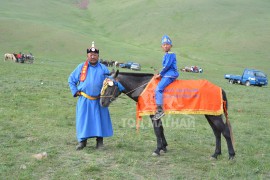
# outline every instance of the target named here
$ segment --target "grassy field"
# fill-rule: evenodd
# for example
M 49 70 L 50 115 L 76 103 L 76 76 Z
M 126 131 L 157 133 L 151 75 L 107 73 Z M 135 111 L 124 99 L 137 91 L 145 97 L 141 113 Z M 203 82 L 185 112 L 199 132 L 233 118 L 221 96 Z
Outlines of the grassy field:
M 248 87 L 230 84 L 223 78 L 225 73 L 240 74 L 244 68 L 257 68 L 270 75 L 270 12 L 269 14 L 270 2 L 263 0 L 242 0 L 234 1 L 200 0 L 132 1 L 117 0 L 112 3 L 108 1 L 90 1 L 87 11 L 77 8 L 75 0 L 34 0 L 0 1 L 0 55 L 15 52 L 33 53 L 36 61 L 32 64 L 22 64 L 0 61 L 0 155 L 0 179 L 146 179 L 270 179 L 270 157 L 269 123 L 270 91 L 269 87 Z M 181 73 L 180 79 L 207 79 L 223 88 L 227 93 L 229 101 L 229 115 L 234 133 L 236 152 L 236 159 L 228 162 L 228 154 L 224 137 L 222 141 L 222 154 L 217 161 L 209 158 L 214 151 L 215 141 L 213 133 L 204 116 L 170 115 L 164 117 L 165 134 L 169 144 L 167 154 L 163 154 L 159 157 L 150 156 L 156 145 L 155 136 L 149 119 L 145 116 L 138 134 L 135 129 L 135 103 L 122 94 L 110 107 L 115 136 L 105 139 L 105 149 L 96 151 L 94 140 L 90 140 L 89 145 L 83 151 L 76 151 L 75 122 L 75 113 L 76 99 L 71 96 L 67 81 L 68 76 L 79 63 L 85 61 L 86 49 L 94 39 L 101 52 L 101 58 L 123 62 L 131 60 L 142 64 L 142 72 L 154 73 L 151 67 L 161 68 L 161 58 L 160 39 L 165 33 L 171 36 L 174 45 L 173 50 L 177 55 L 179 67 L 197 65 L 204 68 L 204 74 Z M 47 151 L 48 157 L 37 161 L 32 155 Z

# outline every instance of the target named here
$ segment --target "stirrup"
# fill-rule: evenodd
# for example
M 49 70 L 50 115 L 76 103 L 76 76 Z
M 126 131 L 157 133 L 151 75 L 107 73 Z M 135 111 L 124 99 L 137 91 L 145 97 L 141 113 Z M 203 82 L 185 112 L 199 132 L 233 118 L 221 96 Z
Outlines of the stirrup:
M 160 112 L 158 112 L 152 117 L 152 121 L 153 119 L 154 121 L 159 119 L 163 117 L 165 115 L 164 111 Z

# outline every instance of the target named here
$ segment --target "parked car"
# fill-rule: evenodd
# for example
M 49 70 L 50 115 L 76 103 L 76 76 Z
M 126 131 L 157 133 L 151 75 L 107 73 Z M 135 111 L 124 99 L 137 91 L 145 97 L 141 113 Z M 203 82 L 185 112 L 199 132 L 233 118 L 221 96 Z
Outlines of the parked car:
M 132 64 L 134 63 L 132 62 L 128 62 L 126 63 L 121 64 L 118 66 L 122 68 L 126 68 L 130 69 Z
M 121 68 L 126 68 L 126 64 L 124 63 L 120 63 L 119 66 Z
M 241 84 L 248 86 L 252 85 L 257 86 L 266 86 L 268 83 L 268 79 L 266 75 L 261 71 L 253 69 L 245 69 L 242 75 L 239 75 L 225 74 L 224 78 L 229 80 L 229 83 L 234 84 L 236 83 Z
M 130 69 L 138 71 L 142 70 L 141 69 L 141 67 L 139 63 L 133 63 L 130 68 Z

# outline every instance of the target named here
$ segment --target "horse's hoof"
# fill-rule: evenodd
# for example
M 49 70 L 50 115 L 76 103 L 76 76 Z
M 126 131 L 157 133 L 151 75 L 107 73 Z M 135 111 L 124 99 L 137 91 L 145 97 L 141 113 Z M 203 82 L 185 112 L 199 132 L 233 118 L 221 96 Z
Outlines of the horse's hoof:
M 215 159 L 217 159 L 218 156 L 222 154 L 220 153 L 214 153 L 211 157 Z
M 152 156 L 159 156 L 161 155 L 155 152 L 154 153 L 153 151 Z
M 235 156 L 229 156 L 229 160 L 234 160 Z
M 152 154 L 152 156 L 160 156 L 160 149 L 156 149 Z
M 166 151 L 162 150 L 159 152 L 163 153 L 167 153 L 167 149 Z
M 231 153 L 229 153 L 229 160 L 234 160 L 235 156 L 235 152 Z
M 166 152 L 168 151 L 166 147 L 164 148 L 162 148 L 160 152 L 164 153 L 168 153 Z

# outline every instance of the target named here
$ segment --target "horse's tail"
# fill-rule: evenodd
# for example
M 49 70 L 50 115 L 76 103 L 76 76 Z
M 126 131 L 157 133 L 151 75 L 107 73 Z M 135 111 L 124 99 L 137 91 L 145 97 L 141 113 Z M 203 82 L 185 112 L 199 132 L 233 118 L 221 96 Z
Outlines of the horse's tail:
M 224 90 L 222 89 L 223 106 L 224 113 L 226 120 L 226 124 L 227 124 L 229 129 L 230 135 L 232 142 L 234 148 L 234 139 L 232 129 L 228 116 L 228 102 L 226 94 Z

